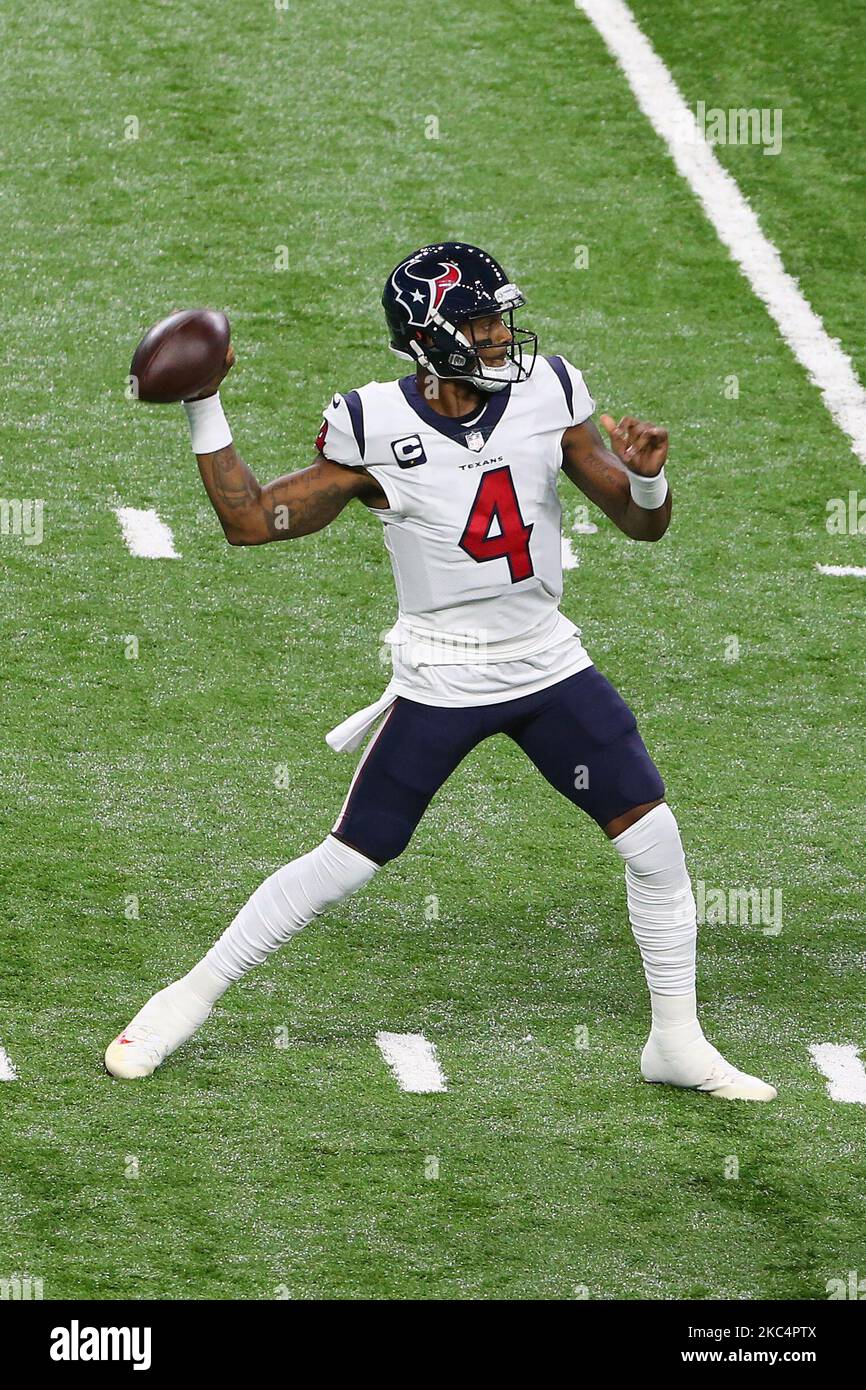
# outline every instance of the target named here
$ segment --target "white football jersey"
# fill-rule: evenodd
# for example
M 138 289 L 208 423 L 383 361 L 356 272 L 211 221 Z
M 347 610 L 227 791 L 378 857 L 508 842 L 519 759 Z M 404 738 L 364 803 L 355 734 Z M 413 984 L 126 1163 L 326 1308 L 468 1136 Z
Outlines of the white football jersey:
M 397 693 L 440 705 L 513 699 L 591 664 L 579 641 L 579 631 L 558 612 L 562 592 L 561 511 L 556 485 L 562 462 L 561 439 L 564 430 L 589 418 L 595 406 L 579 371 L 561 357 L 538 357 L 531 378 L 490 396 L 472 416 L 453 420 L 434 411 L 413 376 L 386 383 L 375 382 L 334 398 L 326 409 L 318 444 L 327 459 L 367 470 L 380 485 L 390 505 L 373 512 L 382 522 L 398 595 L 399 618 L 391 634 Z

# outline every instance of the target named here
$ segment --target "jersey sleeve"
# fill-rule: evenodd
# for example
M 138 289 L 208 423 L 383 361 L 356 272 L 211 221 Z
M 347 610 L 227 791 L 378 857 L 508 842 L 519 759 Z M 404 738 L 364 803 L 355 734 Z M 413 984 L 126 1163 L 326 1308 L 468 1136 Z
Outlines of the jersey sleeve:
M 365 469 L 380 486 L 387 500 L 389 512 L 400 513 L 401 509 L 399 493 L 395 486 L 391 468 L 382 465 L 377 450 L 377 439 L 369 437 L 369 422 L 365 418 L 363 394 L 367 387 L 344 394 L 335 394 L 324 412 L 322 424 L 316 440 L 316 447 L 328 460 L 349 467 Z M 379 516 L 384 517 L 384 511 L 376 509 Z
M 565 399 L 565 409 L 570 418 L 570 425 L 580 425 L 593 414 L 596 404 L 587 387 L 581 372 L 563 357 L 554 356 L 547 359 L 557 378 Z
M 353 390 L 345 395 L 335 394 L 323 413 L 322 425 L 316 440 L 316 448 L 329 460 L 350 467 L 365 467 L 365 435 L 363 409 L 359 393 Z

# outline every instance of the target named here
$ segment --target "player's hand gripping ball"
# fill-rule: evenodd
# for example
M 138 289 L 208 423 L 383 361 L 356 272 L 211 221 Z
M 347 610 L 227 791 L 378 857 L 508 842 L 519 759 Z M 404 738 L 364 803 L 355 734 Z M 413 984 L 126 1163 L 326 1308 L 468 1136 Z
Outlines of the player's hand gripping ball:
M 134 394 L 141 402 L 166 403 L 203 397 L 214 393 L 234 362 L 234 352 L 230 345 L 230 327 L 226 314 L 206 308 L 174 312 L 151 327 L 136 348 L 130 369 Z

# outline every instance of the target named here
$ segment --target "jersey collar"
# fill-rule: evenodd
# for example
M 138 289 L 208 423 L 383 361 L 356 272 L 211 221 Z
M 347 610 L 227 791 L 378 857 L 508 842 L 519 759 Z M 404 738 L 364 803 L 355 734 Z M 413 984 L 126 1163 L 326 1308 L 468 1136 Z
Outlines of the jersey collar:
M 493 394 L 480 411 L 476 410 L 464 417 L 450 417 L 442 415 L 434 410 L 419 389 L 416 376 L 408 376 L 399 380 L 398 384 L 408 404 L 424 422 L 448 438 L 468 449 L 467 436 L 480 433 L 486 442 L 501 419 L 510 398 L 511 382 L 501 391 Z

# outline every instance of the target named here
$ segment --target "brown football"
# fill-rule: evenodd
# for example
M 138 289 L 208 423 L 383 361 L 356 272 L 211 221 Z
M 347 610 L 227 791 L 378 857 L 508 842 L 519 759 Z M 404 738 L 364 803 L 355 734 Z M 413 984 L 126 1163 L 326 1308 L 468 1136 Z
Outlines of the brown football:
M 149 329 L 136 348 L 130 368 L 130 373 L 137 398 L 150 403 L 176 402 L 196 395 L 218 374 L 224 363 L 230 340 L 230 327 L 227 317 L 222 312 L 206 309 L 178 311 L 159 321 Z

